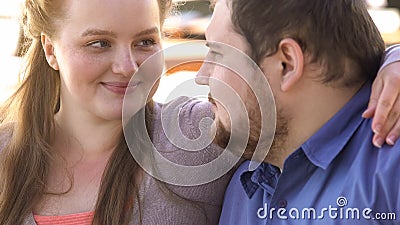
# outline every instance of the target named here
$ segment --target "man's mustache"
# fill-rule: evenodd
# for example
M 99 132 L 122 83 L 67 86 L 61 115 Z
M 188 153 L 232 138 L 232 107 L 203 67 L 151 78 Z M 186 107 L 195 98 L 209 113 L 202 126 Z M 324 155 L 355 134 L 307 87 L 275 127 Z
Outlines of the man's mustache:
M 211 94 L 210 92 L 208 95 L 208 101 L 213 104 L 216 105 L 216 103 L 214 99 Z

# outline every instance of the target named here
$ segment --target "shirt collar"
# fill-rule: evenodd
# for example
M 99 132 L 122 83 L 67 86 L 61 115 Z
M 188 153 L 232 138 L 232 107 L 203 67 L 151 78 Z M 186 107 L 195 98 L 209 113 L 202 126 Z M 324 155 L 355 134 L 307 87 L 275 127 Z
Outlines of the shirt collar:
M 241 173 L 240 180 L 247 195 L 250 199 L 260 186 L 271 195 L 272 195 L 275 189 L 280 173 L 279 168 L 267 163 L 263 163 L 258 166 L 254 171 L 248 171 L 250 161 L 246 161 L 243 166 L 247 169 Z
M 371 91 L 371 82 L 366 82 L 351 100 L 337 113 L 319 130 L 301 146 L 301 147 L 308 158 L 313 164 L 325 170 L 333 160 L 344 148 L 364 119 L 361 116 L 367 105 Z

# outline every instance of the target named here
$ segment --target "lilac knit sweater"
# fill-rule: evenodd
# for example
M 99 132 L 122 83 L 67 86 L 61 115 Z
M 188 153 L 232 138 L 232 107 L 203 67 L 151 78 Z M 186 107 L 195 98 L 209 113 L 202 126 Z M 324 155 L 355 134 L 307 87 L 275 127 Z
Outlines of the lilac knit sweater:
M 225 189 L 232 173 L 229 173 L 214 181 L 203 185 L 185 187 L 161 184 L 154 178 L 146 173 L 140 190 L 140 194 L 142 213 L 142 225 L 209 225 L 218 224 Z M 152 125 L 153 127 L 152 132 L 154 145 L 161 152 L 163 156 L 174 162 L 184 165 L 199 165 L 210 161 L 218 156 L 223 150 L 215 145 L 210 145 L 202 151 L 194 152 L 183 151 L 168 141 L 163 131 L 160 116 L 162 107 L 168 107 L 163 112 L 163 116 L 174 115 L 177 109 L 182 133 L 191 139 L 196 138 L 199 134 L 198 126 L 201 119 L 205 117 L 212 117 L 209 103 L 196 100 L 188 100 L 188 98 L 181 97 L 163 106 L 160 104 L 155 104 L 155 117 Z M 26 219 L 24 225 L 36 225 L 31 213 Z M 180 200 L 169 193 L 165 191 L 165 187 L 188 200 Z M 139 224 L 138 210 L 136 208 L 131 224 Z

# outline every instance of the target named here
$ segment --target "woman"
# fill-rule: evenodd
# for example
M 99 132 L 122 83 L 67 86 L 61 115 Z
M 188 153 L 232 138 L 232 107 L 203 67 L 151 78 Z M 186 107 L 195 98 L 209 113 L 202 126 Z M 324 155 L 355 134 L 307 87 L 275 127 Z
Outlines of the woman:
M 209 184 L 192 187 L 177 187 L 163 185 L 142 171 L 132 157 L 123 138 L 121 120 L 122 102 L 125 90 L 141 98 L 140 85 L 147 85 L 145 78 L 140 78 L 134 86 L 129 85 L 130 79 L 143 61 L 161 49 L 161 26 L 171 4 L 169 0 L 103 0 L 69 1 L 25 0 L 24 24 L 26 33 L 33 40 L 28 51 L 23 83 L 2 109 L 0 116 L 2 125 L 0 168 L 0 224 L 86 224 L 217 224 L 224 190 L 229 174 Z M 194 122 L 186 123 L 184 130 L 189 132 L 202 116 L 209 114 L 208 105 L 194 102 L 189 104 L 183 109 L 189 115 L 182 118 Z M 155 118 L 147 123 L 153 132 L 150 136 L 157 136 L 159 107 L 148 100 L 146 107 L 147 114 Z M 194 164 L 208 159 L 220 150 L 213 146 L 208 152 L 210 156 L 200 153 L 187 158 L 169 155 Z M 162 142 L 165 138 L 156 137 L 155 141 Z M 172 144 L 165 144 L 164 148 L 174 148 Z
M 186 215 L 180 211 L 183 207 L 170 209 L 170 205 L 160 204 L 152 207 L 160 211 L 140 213 L 139 208 L 155 203 L 150 199 L 142 198 L 138 201 L 138 196 L 150 190 L 163 191 L 147 179 L 133 159 L 125 144 L 122 134 L 121 114 L 123 96 L 132 75 L 144 60 L 161 49 L 161 26 L 171 4 L 169 0 L 67 1 L 27 0 L 25 4 L 24 24 L 27 33 L 32 40 L 27 56 L 24 82 L 9 102 L 1 116 L 4 125 L 7 121 L 19 121 L 9 126 L 7 145 L 2 151 L 0 224 L 44 224 L 48 221 L 65 224 L 76 219 L 82 224 L 127 224 L 131 222 L 146 224 L 177 223 L 162 215 Z M 185 206 L 185 212 L 193 212 L 193 217 L 181 221 L 203 221 L 205 213 L 194 207 Z M 216 217 L 219 212 L 215 209 L 211 217 Z M 68 215 L 64 217 L 46 217 L 46 216 Z M 156 193 L 145 196 L 158 197 Z

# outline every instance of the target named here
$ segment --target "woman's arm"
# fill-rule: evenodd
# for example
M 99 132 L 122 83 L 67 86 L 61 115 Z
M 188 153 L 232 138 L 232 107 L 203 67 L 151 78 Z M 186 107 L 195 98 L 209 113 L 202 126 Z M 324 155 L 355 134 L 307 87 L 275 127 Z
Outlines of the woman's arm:
M 400 45 L 394 45 L 387 49 L 382 65 L 374 82 L 372 87 L 372 91 L 368 108 L 363 114 L 363 117 L 368 118 L 372 118 L 373 116 L 372 129 L 375 134 L 373 138 L 373 142 L 375 146 L 380 147 L 386 142 L 387 144 L 392 145 L 396 142 L 400 135 Z

